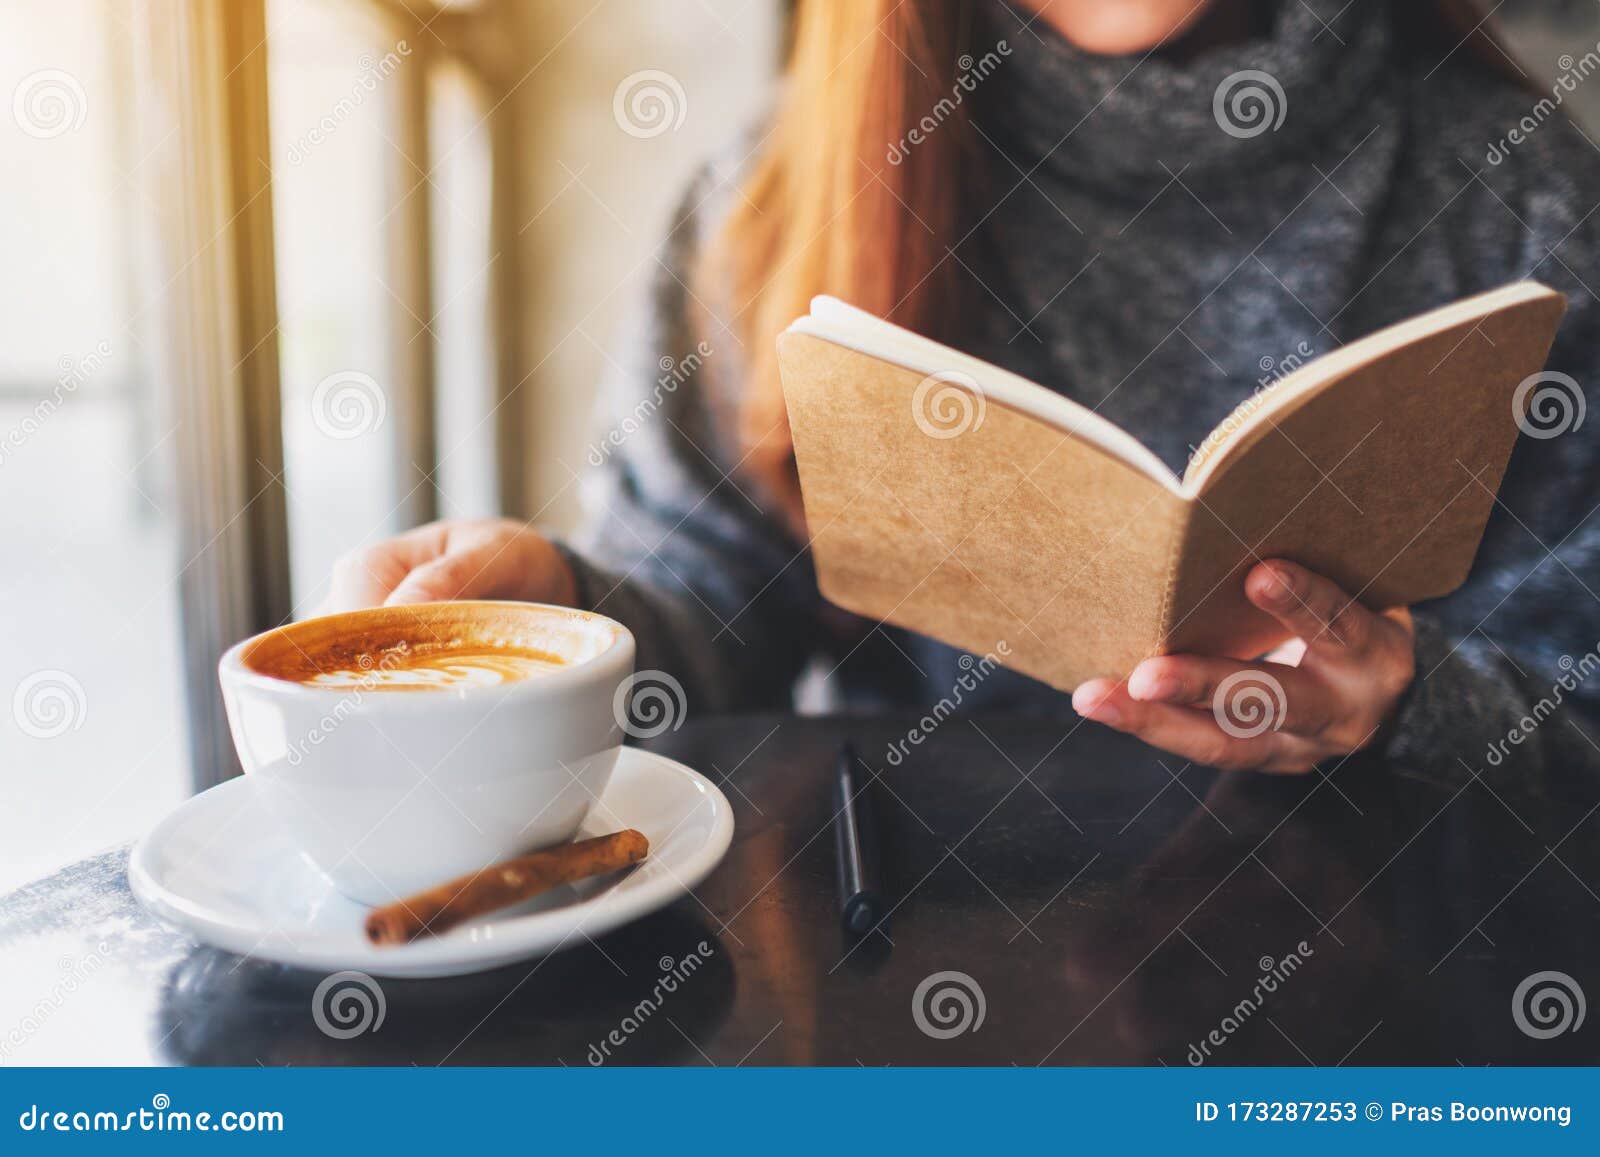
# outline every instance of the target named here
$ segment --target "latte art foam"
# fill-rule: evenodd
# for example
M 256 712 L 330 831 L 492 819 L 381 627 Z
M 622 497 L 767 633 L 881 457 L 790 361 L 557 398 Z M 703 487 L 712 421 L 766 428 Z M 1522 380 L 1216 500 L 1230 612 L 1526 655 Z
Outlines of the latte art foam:
M 402 651 L 387 651 L 377 662 L 366 656 L 354 666 L 321 671 L 300 681 L 313 686 L 378 690 L 427 689 L 498 685 L 532 678 L 561 669 L 564 664 L 552 657 L 518 649 L 499 647 L 453 647 L 439 650 L 412 648 Z
M 238 661 L 248 671 L 338 695 L 358 696 L 367 691 L 389 694 L 435 691 L 451 694 L 532 680 L 538 681 L 601 657 L 626 639 L 626 631 L 609 620 L 585 612 L 523 603 L 462 601 L 370 608 L 291 623 L 242 644 Z

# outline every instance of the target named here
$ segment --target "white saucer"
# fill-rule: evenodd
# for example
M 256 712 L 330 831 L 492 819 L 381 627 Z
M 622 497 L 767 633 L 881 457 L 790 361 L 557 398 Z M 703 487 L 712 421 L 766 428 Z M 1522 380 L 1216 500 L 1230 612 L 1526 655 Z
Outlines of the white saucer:
M 648 859 L 632 870 L 558 889 L 525 905 L 405 946 L 374 948 L 361 928 L 368 909 L 336 892 L 326 878 L 292 845 L 268 809 L 258 803 L 250 776 L 230 780 L 185 802 L 137 843 L 130 857 L 129 880 L 133 893 L 146 908 L 202 941 L 236 953 L 316 970 L 357 970 L 385 977 L 437 977 L 481 971 L 576 945 L 668 904 L 697 884 L 720 862 L 731 842 L 733 823 L 728 799 L 704 777 L 678 762 L 632 748 L 623 748 L 608 786 L 581 829 L 579 838 L 633 827 L 650 839 Z

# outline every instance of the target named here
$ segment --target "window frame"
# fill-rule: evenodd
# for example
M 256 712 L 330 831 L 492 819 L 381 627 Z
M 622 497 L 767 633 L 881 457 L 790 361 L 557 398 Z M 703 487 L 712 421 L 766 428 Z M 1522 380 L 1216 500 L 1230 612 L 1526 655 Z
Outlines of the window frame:
M 216 679 L 217 658 L 232 643 L 288 619 L 291 609 L 279 383 L 271 173 L 267 115 L 264 0 L 238 0 L 223 6 L 203 0 L 143 0 L 136 23 L 142 112 L 165 133 L 142 174 L 155 212 L 152 263 L 155 284 L 163 287 L 155 313 L 166 401 L 179 420 L 173 436 L 180 566 L 178 581 L 193 787 L 198 791 L 240 773 Z
M 217 658 L 233 643 L 292 619 L 288 506 L 285 482 L 267 57 L 271 47 L 265 0 L 139 0 L 135 16 L 140 116 L 157 125 L 161 140 L 141 175 L 149 204 L 157 207 L 151 241 L 154 284 L 164 286 L 154 316 L 164 405 L 181 420 L 174 435 L 183 667 L 194 790 L 202 790 L 240 773 L 216 676 Z M 438 513 L 435 322 L 428 80 L 432 63 L 448 58 L 466 68 L 486 94 L 492 179 L 489 236 L 493 252 L 489 337 L 495 377 L 495 474 L 502 513 L 515 514 L 525 504 L 520 454 L 524 410 L 522 357 L 511 335 L 521 302 L 515 239 L 515 130 L 492 47 L 509 10 L 499 2 L 462 8 L 411 0 L 364 0 L 408 40 L 419 66 L 398 72 L 394 144 L 383 179 L 391 210 L 386 225 L 385 275 L 392 292 L 393 442 L 398 517 L 408 526 L 435 518 Z

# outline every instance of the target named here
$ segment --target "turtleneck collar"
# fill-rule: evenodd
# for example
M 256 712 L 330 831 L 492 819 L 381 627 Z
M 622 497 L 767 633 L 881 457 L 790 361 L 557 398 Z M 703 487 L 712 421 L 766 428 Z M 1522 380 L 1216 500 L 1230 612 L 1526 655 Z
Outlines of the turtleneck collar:
M 1010 50 L 1003 65 L 984 81 L 975 115 L 980 129 L 1023 163 L 1088 184 L 1136 183 L 1142 176 L 1164 180 L 1187 165 L 1194 175 L 1231 168 L 1242 176 L 1325 137 L 1366 97 L 1387 65 L 1392 36 L 1387 2 L 1360 0 L 1342 6 L 1332 0 L 1288 0 L 1277 7 L 1269 36 L 1210 49 L 1180 63 L 1158 52 L 1127 56 L 1099 56 L 1082 51 L 1013 0 L 981 0 L 989 23 L 977 35 L 1004 40 Z

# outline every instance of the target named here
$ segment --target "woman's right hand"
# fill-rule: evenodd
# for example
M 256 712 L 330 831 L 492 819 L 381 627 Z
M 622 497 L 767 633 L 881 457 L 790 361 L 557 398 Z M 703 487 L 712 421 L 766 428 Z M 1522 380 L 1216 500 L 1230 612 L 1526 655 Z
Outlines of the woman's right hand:
M 343 556 L 335 565 L 325 614 L 370 607 L 458 599 L 502 599 L 570 605 L 576 600 L 576 580 L 566 560 L 546 538 L 514 519 L 437 521 Z

